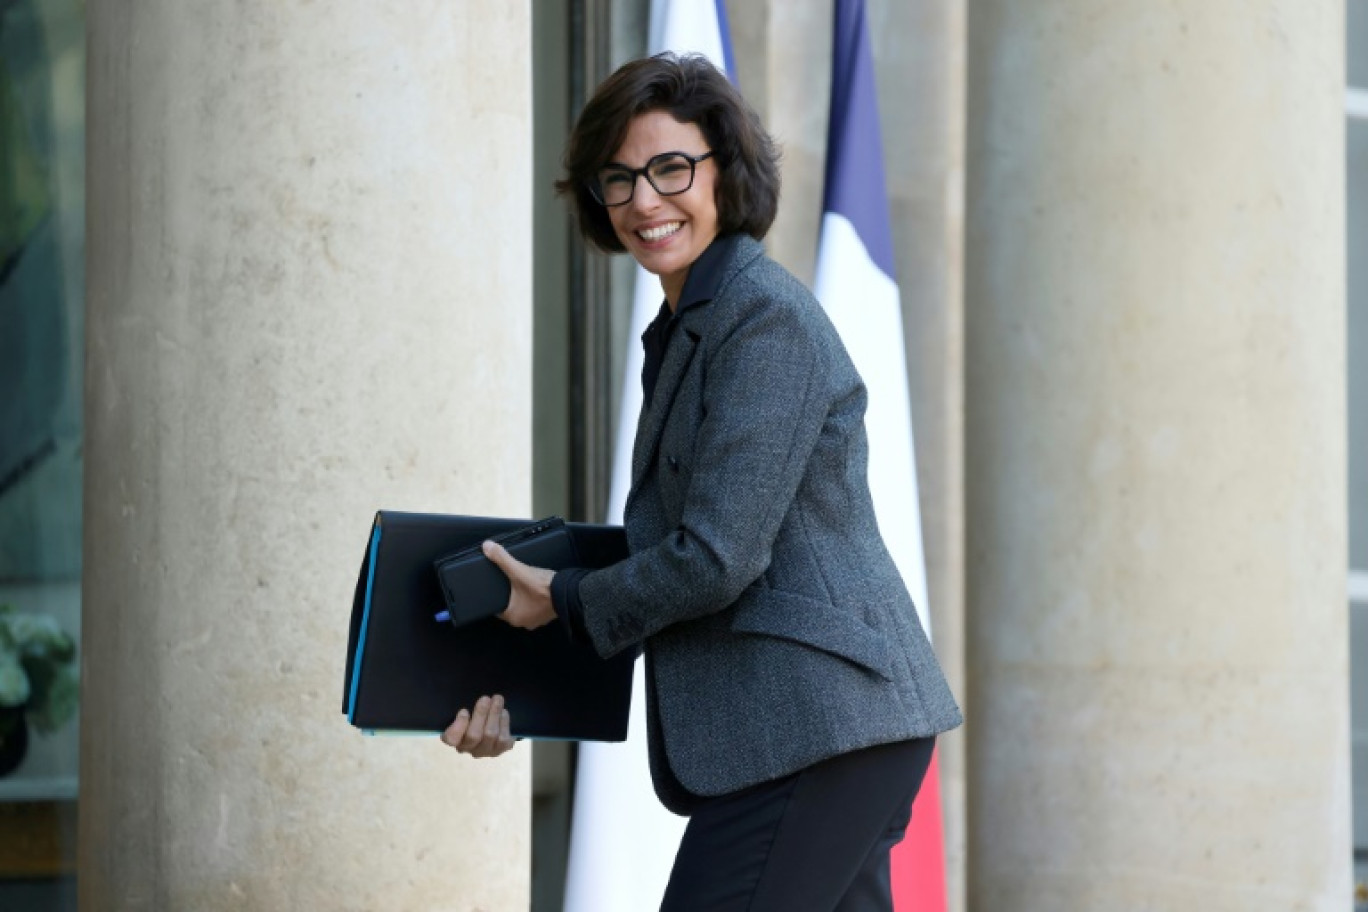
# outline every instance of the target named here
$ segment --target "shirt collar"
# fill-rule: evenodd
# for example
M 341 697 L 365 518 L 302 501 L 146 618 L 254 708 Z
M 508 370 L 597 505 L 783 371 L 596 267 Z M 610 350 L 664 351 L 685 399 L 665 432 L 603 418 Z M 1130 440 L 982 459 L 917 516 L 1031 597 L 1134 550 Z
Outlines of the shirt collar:
M 676 317 L 691 307 L 707 302 L 714 298 L 723 277 L 724 267 L 732 259 L 732 255 L 740 240 L 740 233 L 718 235 L 691 265 L 675 311 Z

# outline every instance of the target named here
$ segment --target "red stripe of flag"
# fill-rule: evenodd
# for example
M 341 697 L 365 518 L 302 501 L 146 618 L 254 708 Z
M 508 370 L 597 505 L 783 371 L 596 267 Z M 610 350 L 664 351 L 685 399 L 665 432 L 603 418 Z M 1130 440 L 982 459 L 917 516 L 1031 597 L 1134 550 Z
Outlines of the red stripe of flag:
M 891 878 L 895 912 L 944 912 L 947 906 L 944 853 L 937 750 L 933 756 L 919 792 L 913 804 L 912 816 L 903 841 L 891 851 Z

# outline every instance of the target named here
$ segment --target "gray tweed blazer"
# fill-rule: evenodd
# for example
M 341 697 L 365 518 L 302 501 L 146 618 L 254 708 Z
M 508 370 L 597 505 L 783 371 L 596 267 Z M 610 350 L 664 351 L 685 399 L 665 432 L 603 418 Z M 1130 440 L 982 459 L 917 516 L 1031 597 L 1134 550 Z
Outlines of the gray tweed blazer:
M 764 254 L 761 243 L 745 236 L 732 243 L 714 299 L 684 311 L 668 344 L 652 401 L 643 406 L 637 431 L 625 521 L 631 557 L 583 578 L 579 587 L 585 631 L 604 657 L 645 643 L 651 769 L 657 794 L 668 809 L 686 814 L 699 796 L 714 796 L 780 777 L 827 758 L 862 747 L 941 733 L 963 721 L 902 581 L 879 533 L 867 481 L 866 389 L 827 316 L 807 288 Z

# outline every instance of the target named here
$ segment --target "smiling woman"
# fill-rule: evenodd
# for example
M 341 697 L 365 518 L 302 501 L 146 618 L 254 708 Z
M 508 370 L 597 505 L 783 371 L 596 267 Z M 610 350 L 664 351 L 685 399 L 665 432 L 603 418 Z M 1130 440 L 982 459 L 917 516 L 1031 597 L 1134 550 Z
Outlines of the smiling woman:
M 650 765 L 656 793 L 667 809 L 690 817 L 661 908 L 669 910 L 891 909 L 888 852 L 902 837 L 937 735 L 962 721 L 903 582 L 878 532 L 867 480 L 866 389 L 828 317 L 806 287 L 766 256 L 760 243 L 775 218 L 779 189 L 776 149 L 754 113 L 722 74 L 701 57 L 665 55 L 626 64 L 598 88 L 572 132 L 558 189 L 569 198 L 584 236 L 605 252 L 626 252 L 661 281 L 664 302 L 644 336 L 643 396 L 624 520 L 631 555 L 608 568 L 552 571 L 522 564 L 491 542 L 484 553 L 510 577 L 512 595 L 502 620 L 528 630 L 559 621 L 567 637 L 606 658 L 627 651 L 646 652 Z M 511 748 L 508 712 L 497 694 L 462 712 L 443 738 L 472 757 L 496 756 Z
M 674 310 L 690 266 L 718 235 L 718 209 L 715 201 L 716 157 L 706 149 L 706 138 L 696 124 L 679 122 L 666 111 L 649 111 L 633 119 L 612 163 L 604 167 L 589 186 L 598 188 L 619 242 L 648 271 L 660 277 L 667 301 Z M 637 174 L 647 177 L 645 185 L 638 187 Z M 661 148 L 687 151 L 652 152 Z M 640 169 L 629 164 L 645 161 Z
M 645 157 L 628 162 L 629 140 L 662 142 L 646 157 L 663 152 L 686 152 L 713 162 L 710 172 L 719 233 L 740 232 L 761 240 L 768 232 L 777 212 L 780 184 L 777 149 L 755 113 L 726 78 L 702 58 L 684 57 L 665 67 L 658 57 L 626 64 L 603 82 L 582 112 L 567 145 L 564 161 L 566 176 L 555 184 L 558 192 L 569 197 L 583 236 L 605 253 L 628 252 L 612 215 L 620 205 L 597 197 L 601 172 L 613 165 L 627 170 L 647 163 Z M 706 167 L 695 161 L 699 175 Z

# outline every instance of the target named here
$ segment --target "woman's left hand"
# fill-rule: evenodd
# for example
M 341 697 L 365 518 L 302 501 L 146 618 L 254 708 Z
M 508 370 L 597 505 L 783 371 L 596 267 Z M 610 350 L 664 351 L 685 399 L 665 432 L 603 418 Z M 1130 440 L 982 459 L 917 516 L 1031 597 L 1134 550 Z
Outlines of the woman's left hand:
M 557 616 L 550 596 L 550 584 L 555 571 L 525 564 L 512 557 L 503 547 L 493 542 L 484 542 L 483 549 L 485 556 L 505 573 L 511 583 L 511 593 L 508 608 L 497 616 L 514 627 L 530 630 L 538 628 L 555 620 Z

